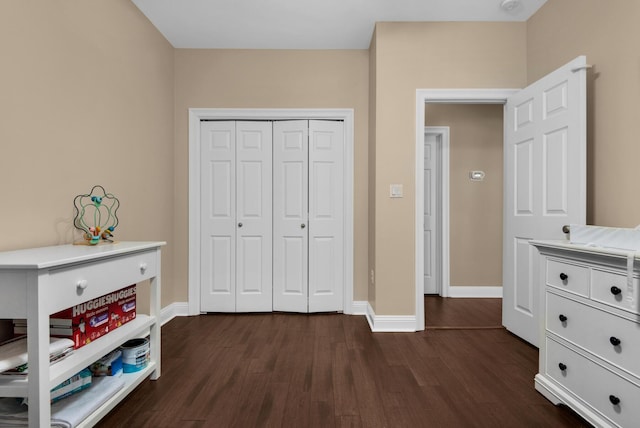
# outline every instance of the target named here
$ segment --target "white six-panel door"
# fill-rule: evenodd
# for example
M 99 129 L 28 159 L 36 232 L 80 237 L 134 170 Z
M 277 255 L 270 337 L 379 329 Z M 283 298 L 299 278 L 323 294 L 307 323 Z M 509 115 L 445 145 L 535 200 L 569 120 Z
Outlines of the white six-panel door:
M 344 207 L 343 196 L 344 169 L 343 160 L 344 134 L 342 121 L 309 120 L 309 286 L 309 312 L 339 311 L 343 310 L 343 281 L 344 265 L 343 242 L 344 237 L 343 226 Z
M 506 328 L 534 345 L 538 344 L 541 320 L 538 308 L 538 290 L 533 288 L 540 283 L 535 276 L 538 272 L 536 250 L 528 243 L 532 239 L 565 239 L 561 226 L 571 224 L 585 224 L 586 217 L 586 57 L 580 57 L 539 80 L 508 99 L 505 108 L 505 132 L 504 161 L 505 165 L 503 291 L 503 323 Z
M 272 311 L 272 306 L 272 209 L 271 205 L 272 153 L 272 131 L 270 122 L 225 122 L 201 122 L 201 231 L 201 310 L 209 312 Z
M 436 245 L 435 241 L 437 232 L 436 227 L 435 197 L 436 189 L 436 161 L 437 135 L 433 134 L 425 134 L 424 151 L 424 258 L 424 294 L 436 294 L 439 292 L 436 280 L 436 255 L 435 253 Z
M 236 312 L 272 311 L 272 122 L 260 122 L 238 121 L 236 125 L 237 186 L 236 191 L 237 250 L 236 267 Z
M 274 249 L 273 256 L 273 288 L 274 292 L 273 307 L 275 311 L 308 312 L 308 157 L 308 120 L 303 120 L 274 122 L 274 132 L 273 159 L 274 163 L 273 182 Z
M 201 122 L 201 234 L 201 310 L 214 312 L 221 311 L 235 311 L 236 273 L 235 265 L 236 243 L 236 183 L 235 122 Z

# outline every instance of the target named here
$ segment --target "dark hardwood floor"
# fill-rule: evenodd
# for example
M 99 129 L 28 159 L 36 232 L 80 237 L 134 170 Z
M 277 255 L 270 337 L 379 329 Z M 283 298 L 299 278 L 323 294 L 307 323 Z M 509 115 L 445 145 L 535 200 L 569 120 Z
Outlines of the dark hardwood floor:
M 475 311 L 486 315 L 469 316 L 470 310 L 457 307 L 472 303 L 454 299 L 426 298 L 427 324 L 444 327 L 472 325 L 490 327 L 486 329 L 430 329 L 417 333 L 371 333 L 365 317 L 334 314 L 300 315 L 296 314 L 212 315 L 176 318 L 162 328 L 162 377 L 157 381 L 146 381 L 100 423 L 99 427 L 472 427 L 583 427 L 590 426 L 566 408 L 554 406 L 533 389 L 533 378 L 537 370 L 537 350 L 496 325 L 500 318 L 493 299 L 479 299 L 473 306 Z M 471 318 L 457 319 L 456 311 Z
M 494 298 L 444 298 L 434 295 L 427 295 L 425 298 L 425 324 L 427 329 L 434 328 L 464 328 L 468 329 L 481 328 L 502 328 L 502 299 Z

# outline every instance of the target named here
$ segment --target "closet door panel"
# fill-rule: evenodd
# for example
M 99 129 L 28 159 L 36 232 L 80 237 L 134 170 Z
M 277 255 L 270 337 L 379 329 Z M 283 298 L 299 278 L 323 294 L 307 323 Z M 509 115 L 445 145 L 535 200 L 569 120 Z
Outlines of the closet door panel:
M 236 231 L 235 217 L 236 213 L 236 189 L 235 122 L 201 122 L 201 257 L 201 310 L 207 312 L 235 312 L 235 284 L 236 278 L 235 265 L 236 243 L 235 239 Z
M 274 179 L 273 206 L 274 211 L 273 284 L 274 290 L 273 303 L 274 311 L 308 312 L 308 284 L 307 280 L 308 254 L 308 120 L 299 120 L 274 122 Z
M 343 217 L 344 195 L 343 188 L 344 174 L 343 157 L 344 137 L 343 122 L 335 121 L 322 121 L 310 120 L 309 125 L 309 187 L 310 191 L 309 204 L 309 312 L 342 311 L 343 307 L 344 269 L 343 240 Z
M 256 312 L 272 310 L 272 124 L 268 122 L 236 122 L 236 153 L 237 175 L 236 202 L 237 206 L 236 223 L 237 238 L 236 267 L 236 312 Z

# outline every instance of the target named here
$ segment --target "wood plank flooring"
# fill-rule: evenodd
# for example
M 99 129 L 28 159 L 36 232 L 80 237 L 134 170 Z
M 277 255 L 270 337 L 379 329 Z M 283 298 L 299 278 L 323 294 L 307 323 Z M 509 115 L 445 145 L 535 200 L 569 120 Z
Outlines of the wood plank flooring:
M 589 427 L 567 408 L 554 406 L 533 389 L 533 378 L 537 370 L 537 349 L 500 328 L 480 329 L 429 329 L 419 333 L 371 333 L 365 317 L 334 314 L 218 314 L 175 318 L 162 328 L 162 377 L 157 381 L 146 381 L 100 423 L 99 427 L 485 427 Z M 426 310 L 428 323 L 443 326 L 450 323 L 471 324 L 472 320 L 445 319 L 460 308 L 452 307 L 458 299 L 439 299 L 443 302 L 425 302 L 440 307 L 443 316 L 437 319 L 435 311 Z M 482 302 L 481 298 L 474 307 L 478 312 L 495 313 L 495 302 Z M 481 324 L 495 325 L 497 314 L 482 318 Z

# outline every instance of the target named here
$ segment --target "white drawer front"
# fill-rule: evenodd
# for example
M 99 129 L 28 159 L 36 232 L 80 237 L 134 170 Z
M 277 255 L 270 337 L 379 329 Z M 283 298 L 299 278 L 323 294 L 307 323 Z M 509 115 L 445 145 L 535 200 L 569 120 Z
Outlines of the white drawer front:
M 591 299 L 638 314 L 640 309 L 638 300 L 639 282 L 639 278 L 633 278 L 631 287 L 628 286 L 626 273 L 617 273 L 596 269 L 592 269 L 591 278 Z
M 640 361 L 638 357 L 640 350 L 640 324 L 559 296 L 552 293 L 546 293 L 547 301 L 546 325 L 548 330 L 593 353 L 617 366 L 640 377 Z M 620 341 L 619 345 L 614 345 L 616 339 Z M 566 321 L 561 321 L 561 316 L 566 317 Z
M 546 283 L 551 286 L 570 292 L 588 297 L 589 289 L 589 269 L 585 266 L 551 260 L 547 260 L 547 274 Z
M 596 410 L 621 427 L 630 427 L 637 426 L 640 415 L 640 388 L 627 380 L 552 340 L 547 337 L 546 342 L 546 374 L 569 391 L 578 396 Z M 616 399 L 620 400 L 618 404 L 613 404 Z
M 139 282 L 157 275 L 157 260 L 155 251 L 151 251 L 126 255 L 59 269 L 51 270 L 49 277 L 50 290 L 55 290 L 48 301 L 50 313 L 56 312 L 104 295 L 110 292 Z

